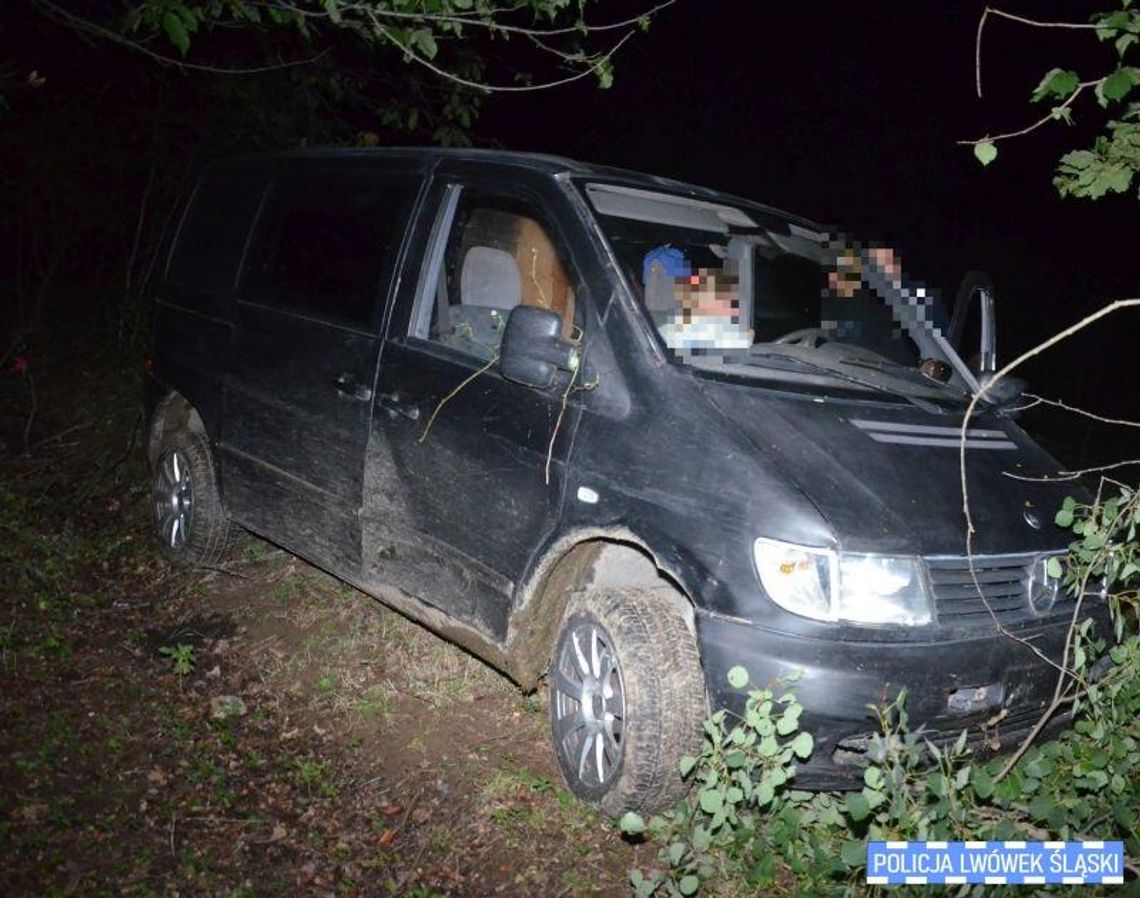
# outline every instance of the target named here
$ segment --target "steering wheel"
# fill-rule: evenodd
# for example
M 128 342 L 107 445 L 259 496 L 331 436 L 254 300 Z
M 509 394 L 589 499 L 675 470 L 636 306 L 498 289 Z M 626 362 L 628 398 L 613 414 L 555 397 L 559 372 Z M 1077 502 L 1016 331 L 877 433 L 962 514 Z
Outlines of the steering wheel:
M 828 339 L 828 332 L 821 328 L 803 328 L 788 333 L 774 340 L 776 344 L 809 346 L 815 348 Z

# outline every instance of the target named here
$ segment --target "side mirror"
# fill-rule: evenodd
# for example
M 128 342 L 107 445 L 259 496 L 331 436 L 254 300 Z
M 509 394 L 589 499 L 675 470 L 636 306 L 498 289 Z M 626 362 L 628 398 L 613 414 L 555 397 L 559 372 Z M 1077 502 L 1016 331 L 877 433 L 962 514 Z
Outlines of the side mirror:
M 997 370 L 996 347 L 995 292 L 991 278 L 984 272 L 971 271 L 966 274 L 958 290 L 948 336 L 949 343 L 968 365 L 980 382 Z
M 1024 391 L 1028 385 L 1024 379 L 1007 375 L 993 385 L 986 393 L 986 397 L 991 404 L 999 408 L 1007 408 L 1014 405 L 1021 401 Z M 982 378 L 981 382 L 983 386 L 988 385 L 992 379 L 992 373 Z
M 511 309 L 500 346 L 500 371 L 506 379 L 534 388 L 549 389 L 553 384 L 558 370 L 573 371 L 579 363 L 578 349 L 574 344 L 561 338 L 562 320 L 558 313 L 548 309 L 519 305 Z

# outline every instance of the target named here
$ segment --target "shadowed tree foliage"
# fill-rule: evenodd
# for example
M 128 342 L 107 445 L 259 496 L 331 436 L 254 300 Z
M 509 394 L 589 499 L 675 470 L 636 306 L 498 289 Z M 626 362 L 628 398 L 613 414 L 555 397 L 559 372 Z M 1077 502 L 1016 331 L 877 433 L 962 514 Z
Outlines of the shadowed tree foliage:
M 601 4 L 579 0 L 529 0 L 503 7 L 480 0 L 386 0 L 382 2 L 247 2 L 243 0 L 156 0 L 110 4 L 95 0 L 34 0 L 7 12 L 0 29 L 0 191 L 8 214 L 0 224 L 5 260 L 0 267 L 0 351 L 10 356 L 22 334 L 39 329 L 51 308 L 55 318 L 107 325 L 118 340 L 130 342 L 144 335 L 148 305 L 139 290 L 155 264 L 169 213 L 201 161 L 234 152 L 330 144 L 469 144 L 482 105 L 497 91 L 541 90 L 586 77 L 609 86 L 614 52 L 649 24 L 649 16 L 674 0 L 655 6 L 638 0 L 607 7 L 608 20 L 590 20 Z

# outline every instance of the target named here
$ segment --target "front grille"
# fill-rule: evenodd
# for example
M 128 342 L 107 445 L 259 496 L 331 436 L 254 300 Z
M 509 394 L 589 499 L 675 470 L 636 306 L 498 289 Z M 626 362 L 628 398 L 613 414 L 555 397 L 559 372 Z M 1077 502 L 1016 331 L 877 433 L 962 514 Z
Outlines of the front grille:
M 974 556 L 972 560 L 965 556 L 938 556 L 925 558 L 939 623 L 950 626 L 984 627 L 996 621 L 1004 625 L 1021 621 L 1055 617 L 1072 612 L 1074 598 L 1064 590 L 1059 590 L 1051 607 L 1035 609 L 1031 604 L 1029 593 L 1033 573 L 1042 556 L 1029 554 L 995 556 Z

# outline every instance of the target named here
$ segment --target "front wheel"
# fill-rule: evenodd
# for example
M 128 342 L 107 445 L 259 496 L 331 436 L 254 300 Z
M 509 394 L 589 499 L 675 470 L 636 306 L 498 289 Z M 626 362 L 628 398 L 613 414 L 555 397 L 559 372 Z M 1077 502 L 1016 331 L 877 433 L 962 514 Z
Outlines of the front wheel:
M 695 639 L 679 610 L 658 590 L 600 589 L 576 595 L 565 610 L 550 669 L 550 713 L 555 756 L 572 792 L 581 799 L 599 805 L 604 812 L 614 815 L 627 811 L 654 812 L 671 807 L 688 790 L 679 773 L 681 757 L 699 752 L 708 702 Z

